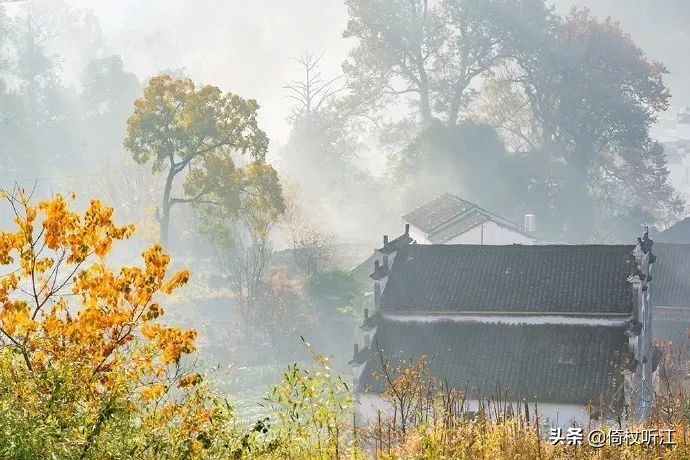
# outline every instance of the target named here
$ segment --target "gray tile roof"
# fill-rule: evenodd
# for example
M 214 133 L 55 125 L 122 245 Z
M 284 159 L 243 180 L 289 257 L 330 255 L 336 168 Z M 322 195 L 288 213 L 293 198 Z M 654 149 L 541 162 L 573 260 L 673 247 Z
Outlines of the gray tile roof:
M 478 313 L 603 315 L 632 314 L 633 291 L 626 278 L 634 271 L 635 265 L 631 253 L 634 247 L 630 245 L 592 245 L 586 246 L 556 245 L 534 246 L 513 245 L 503 246 L 479 245 L 412 245 L 401 248 L 398 252 L 381 299 L 382 312 L 418 313 L 426 314 L 474 312 Z
M 425 232 L 429 233 L 438 228 L 444 225 L 456 217 L 476 206 L 472 203 L 466 201 L 456 196 L 446 193 L 421 206 L 409 213 L 403 216 L 403 221 L 411 224 Z
M 690 244 L 690 217 L 686 217 L 686 218 L 676 223 L 665 230 L 654 236 L 654 241 L 658 243 L 669 243 Z
M 409 363 L 425 355 L 429 362 L 430 373 L 453 388 L 468 391 L 468 398 L 486 397 L 507 391 L 509 399 L 532 401 L 598 405 L 601 400 L 620 404 L 623 398 L 621 365 L 627 352 L 627 342 L 622 327 L 555 325 L 506 325 L 444 321 L 427 323 L 384 320 L 377 330 L 372 348 L 379 350 L 394 367 L 402 360 Z M 359 391 L 383 392 L 386 381 L 382 378 L 380 352 L 369 350 L 369 356 L 359 382 Z
M 657 257 L 651 271 L 652 276 L 650 296 L 653 306 L 684 307 L 690 308 L 690 244 L 654 243 L 653 252 Z
M 455 237 L 484 222 L 492 221 L 503 227 L 531 237 L 519 226 L 507 219 L 492 213 L 472 203 L 450 194 L 446 193 L 403 216 L 403 221 L 415 226 L 427 234 L 430 241 L 434 243 L 443 243 Z

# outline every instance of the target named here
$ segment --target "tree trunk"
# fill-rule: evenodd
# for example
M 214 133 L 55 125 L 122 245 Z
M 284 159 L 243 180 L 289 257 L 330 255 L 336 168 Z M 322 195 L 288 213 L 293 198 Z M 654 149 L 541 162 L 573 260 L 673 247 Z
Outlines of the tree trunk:
M 168 244 L 169 228 L 170 213 L 172 205 L 171 196 L 171 191 L 174 178 L 176 173 L 172 164 L 167 176 L 165 186 L 163 200 L 163 210 L 160 219 L 160 242 L 165 248 Z
M 425 128 L 430 126 L 432 122 L 431 106 L 429 88 L 428 76 L 426 75 L 426 71 L 422 68 L 420 68 L 419 90 L 420 98 L 420 113 L 422 120 L 423 127 Z

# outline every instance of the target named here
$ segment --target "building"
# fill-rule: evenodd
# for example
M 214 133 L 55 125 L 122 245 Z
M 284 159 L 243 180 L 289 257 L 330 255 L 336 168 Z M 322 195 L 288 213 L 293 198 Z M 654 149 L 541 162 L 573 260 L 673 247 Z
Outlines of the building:
M 652 344 L 652 322 L 649 294 L 649 269 L 655 258 L 651 251 L 652 242 L 646 235 L 635 245 L 469 245 L 411 244 L 412 236 L 405 234 L 391 241 L 385 240 L 379 251 L 383 262 L 375 261 L 373 274 L 376 311 L 371 315 L 365 312 L 363 346 L 356 345 L 352 361 L 357 389 L 357 411 L 360 422 L 390 408 L 382 397 L 385 384 L 381 379 L 383 355 L 394 367 L 401 356 L 409 362 L 426 355 L 432 373 L 451 387 L 465 392 L 467 410 L 476 410 L 488 399 L 505 397 L 511 406 L 524 405 L 534 412 L 538 408 L 540 419 L 552 425 L 586 424 L 592 415 L 599 413 L 608 420 L 621 421 L 632 415 L 641 416 L 649 410 L 654 369 L 658 357 Z
M 525 229 L 507 219 L 486 210 L 473 203 L 469 202 L 451 194 L 446 193 L 421 206 L 402 217 L 403 222 L 410 225 L 410 237 L 420 244 L 534 244 L 539 242 L 533 234 L 535 229 L 535 216 L 530 214 L 525 216 Z
M 533 235 L 535 231 L 535 216 L 530 214 L 525 215 L 525 230 L 509 220 L 449 193 L 446 193 L 404 215 L 402 219 L 406 226 L 406 238 L 419 244 L 484 244 L 488 245 L 507 244 L 544 244 Z M 371 268 L 375 260 L 380 260 L 380 254 L 374 250 L 371 256 L 355 267 L 351 272 L 357 281 L 364 285 L 369 285 Z M 391 244 L 399 244 L 397 240 Z
M 666 340 L 676 343 L 689 340 L 686 330 L 690 330 L 690 218 L 685 218 L 655 236 L 655 252 L 659 259 L 655 265 L 652 274 L 654 279 L 652 296 L 655 328 L 655 338 Z

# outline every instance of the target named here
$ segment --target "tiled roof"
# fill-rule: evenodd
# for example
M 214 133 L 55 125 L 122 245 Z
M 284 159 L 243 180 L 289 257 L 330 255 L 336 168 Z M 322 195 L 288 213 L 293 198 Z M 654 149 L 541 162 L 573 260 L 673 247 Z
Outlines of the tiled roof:
M 475 209 L 468 212 L 466 216 L 452 223 L 429 235 L 429 240 L 433 243 L 443 243 L 483 223 L 487 222 L 489 218 Z
M 447 223 L 451 220 L 474 207 L 475 205 L 451 194 L 446 193 L 421 206 L 409 213 L 403 216 L 403 221 L 411 224 L 425 232 L 429 233 Z
M 377 260 L 381 261 L 381 256 L 374 251 L 373 251 L 371 256 L 352 269 L 350 273 L 352 274 L 358 285 L 364 288 L 366 292 L 373 290 L 373 283 L 370 276 L 374 269 L 374 262 Z
M 403 217 L 403 221 L 415 226 L 427 234 L 430 241 L 434 243 L 443 243 L 455 237 L 484 222 L 492 221 L 503 227 L 528 236 L 521 227 L 507 219 L 492 213 L 472 203 L 450 194 L 446 193 L 412 211 Z
M 657 234 L 654 238 L 655 242 L 660 243 L 671 243 L 690 244 L 690 217 L 687 217 L 681 221 L 680 221 L 663 231 Z
M 633 293 L 627 278 L 635 269 L 631 245 L 547 245 L 543 246 L 519 245 L 498 246 L 484 245 L 413 245 L 403 248 L 398 252 L 381 299 L 381 310 L 390 312 L 431 314 L 448 312 L 509 313 L 589 314 L 593 315 L 632 314 Z
M 402 359 L 409 363 L 424 355 L 428 358 L 430 373 L 453 388 L 468 391 L 468 397 L 475 398 L 479 395 L 486 397 L 507 391 L 509 398 L 531 401 L 585 404 L 591 402 L 596 406 L 601 400 L 619 403 L 622 399 L 622 377 L 618 363 L 629 353 L 622 327 L 557 325 L 506 325 L 460 322 L 403 322 L 386 320 L 378 327 L 372 347 L 381 351 L 393 367 Z M 359 391 L 381 392 L 385 387 L 385 381 L 381 377 L 381 360 L 378 351 L 371 351 L 359 382 Z
M 690 244 L 654 243 L 653 252 L 657 257 L 651 271 L 652 276 L 650 297 L 653 305 L 673 307 L 690 307 Z

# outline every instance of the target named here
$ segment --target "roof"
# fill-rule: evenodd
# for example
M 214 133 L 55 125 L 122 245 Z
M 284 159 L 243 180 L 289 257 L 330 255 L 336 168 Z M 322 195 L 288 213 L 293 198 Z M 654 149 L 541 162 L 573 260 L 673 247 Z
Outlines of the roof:
M 510 245 L 504 246 L 482 245 L 416 245 L 412 244 L 400 249 L 395 259 L 381 299 L 382 312 L 434 314 L 450 313 L 571 314 L 600 316 L 632 314 L 633 291 L 627 279 L 635 268 L 631 245 Z
M 415 226 L 428 235 L 429 240 L 433 243 L 443 243 L 487 221 L 492 221 L 503 227 L 524 235 L 530 236 L 519 226 L 507 219 L 492 213 L 472 203 L 451 194 L 445 193 L 402 217 L 403 221 Z
M 686 218 L 676 223 L 665 230 L 657 234 L 654 238 L 655 242 L 660 243 L 669 243 L 690 244 L 690 217 L 686 217 Z
M 650 297 L 654 306 L 681 307 L 690 308 L 690 244 L 654 243 L 653 252 L 657 257 L 651 271 L 652 279 Z
M 432 232 L 456 217 L 476 206 L 473 203 L 463 200 L 457 196 L 446 193 L 421 206 L 409 213 L 403 216 L 403 221 L 411 224 L 427 233 Z
M 424 355 L 428 359 L 430 375 L 447 382 L 450 388 L 465 390 L 470 398 L 508 393 L 509 399 L 580 404 L 599 403 L 603 397 L 605 401 L 621 401 L 623 395 L 621 365 L 627 352 L 627 339 L 623 333 L 624 327 L 556 325 L 514 325 L 443 321 L 428 323 L 384 320 L 378 328 L 373 346 L 382 353 L 394 369 L 403 359 L 407 363 L 414 362 Z M 386 383 L 381 377 L 381 360 L 377 351 L 372 351 L 369 356 L 359 382 L 359 391 L 383 392 Z

